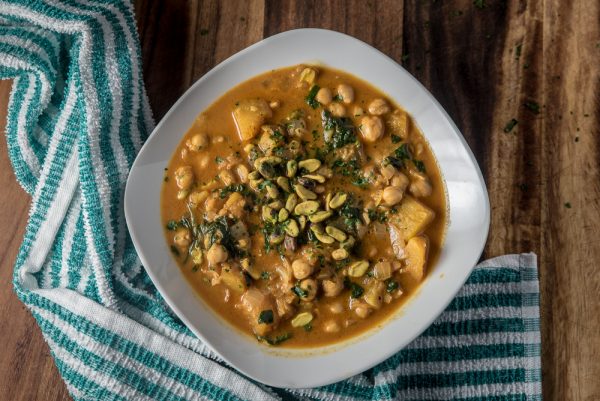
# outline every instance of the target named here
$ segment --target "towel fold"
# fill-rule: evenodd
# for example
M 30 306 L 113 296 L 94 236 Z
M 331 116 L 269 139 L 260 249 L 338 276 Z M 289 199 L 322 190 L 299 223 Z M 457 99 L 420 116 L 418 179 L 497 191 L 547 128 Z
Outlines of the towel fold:
M 538 287 L 536 257 L 532 254 L 502 256 L 480 264 L 451 305 L 423 335 L 396 355 L 364 373 L 335 384 L 315 389 L 292 390 L 274 389 L 249 380 L 223 362 L 197 338 L 167 308 L 142 267 L 127 232 L 123 212 L 123 194 L 128 171 L 145 138 L 154 126 L 142 79 L 140 51 L 132 5 L 123 1 L 92 1 L 38 2 L 0 0 L 0 79 L 13 78 L 6 128 L 9 155 L 18 180 L 33 198 L 27 230 L 15 264 L 14 289 L 37 320 L 72 397 L 77 400 L 213 400 L 340 399 L 369 400 L 392 399 L 415 400 L 541 400 Z

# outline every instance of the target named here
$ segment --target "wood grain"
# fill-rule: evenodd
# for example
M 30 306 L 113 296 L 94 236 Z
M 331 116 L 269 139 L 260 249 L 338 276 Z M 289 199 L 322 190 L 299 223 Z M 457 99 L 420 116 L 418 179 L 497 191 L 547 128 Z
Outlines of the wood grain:
M 600 219 L 600 7 L 599 2 L 547 0 L 485 0 L 481 9 L 472 0 L 288 1 L 182 1 L 157 2 L 137 0 L 136 9 L 141 38 L 145 79 L 155 118 L 159 119 L 191 84 L 219 62 L 256 41 L 279 32 L 300 27 L 318 27 L 342 31 L 371 44 L 405 66 L 434 94 L 462 131 L 484 171 L 492 208 L 492 224 L 484 258 L 507 253 L 534 251 L 539 255 L 542 310 L 543 388 L 545 400 L 600 400 L 600 373 L 600 277 L 596 261 L 600 259 L 600 241 L 596 232 Z M 0 233 L 2 286 L 0 293 L 0 338 L 8 352 L 0 361 L 0 400 L 59 400 L 68 397 L 34 322 L 13 294 L 10 283 L 12 267 L 25 224 L 28 198 L 14 181 L 3 141 L 0 147 L 0 222 L 5 229 Z M 0 121 L 3 117 L 9 85 L 0 83 Z M 512 118 L 519 122 L 508 134 L 503 129 Z

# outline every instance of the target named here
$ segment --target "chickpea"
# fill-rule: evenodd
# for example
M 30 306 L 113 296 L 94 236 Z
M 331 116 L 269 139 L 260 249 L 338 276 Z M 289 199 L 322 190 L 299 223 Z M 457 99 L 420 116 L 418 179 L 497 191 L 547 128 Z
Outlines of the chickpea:
M 317 283 L 314 279 L 307 278 L 307 279 L 302 280 L 299 285 L 302 290 L 306 291 L 306 297 L 305 297 L 300 298 L 304 301 L 313 301 L 316 296 L 318 288 Z
M 216 136 L 212 139 L 212 143 L 216 144 L 223 143 L 225 141 L 225 137 L 221 135 L 217 136 Z
M 334 297 L 340 294 L 344 287 L 342 279 L 338 275 L 324 280 L 321 282 L 324 294 L 327 297 Z
M 416 197 L 426 197 L 432 194 L 432 186 L 427 178 L 423 177 L 424 178 L 417 178 L 413 180 L 410 184 L 409 191 Z
M 179 228 L 176 232 L 174 236 L 174 240 L 175 244 L 181 247 L 186 247 L 190 245 L 191 243 L 191 234 L 188 228 Z
M 248 178 L 249 170 L 246 165 L 242 164 L 239 164 L 241 165 L 238 165 L 236 171 L 239 178 L 242 183 L 246 183 L 248 182 Z
M 345 117 L 346 115 L 346 110 L 344 106 L 342 104 L 335 102 L 336 103 L 331 103 L 329 106 L 329 111 L 336 117 Z
M 402 200 L 403 196 L 403 190 L 397 187 L 393 186 L 388 186 L 383 190 L 382 199 L 384 203 L 388 206 L 393 206 L 397 204 Z
M 338 324 L 338 323 L 333 320 L 329 320 L 323 324 L 323 330 L 328 333 L 334 333 L 339 332 L 340 328 Z
M 191 166 L 180 166 L 175 172 L 175 177 L 177 185 L 180 189 L 189 189 L 194 181 L 194 175 L 193 170 Z
M 359 117 L 363 115 L 364 113 L 364 112 L 363 108 L 359 107 L 360 106 L 355 106 L 352 111 L 353 116 L 355 117 Z
M 275 109 L 279 107 L 280 107 L 281 103 L 280 101 L 276 100 L 269 102 L 269 106 L 271 109 Z
M 393 177 L 391 181 L 391 185 L 395 187 L 397 187 L 404 191 L 405 191 L 409 184 L 409 180 L 407 176 L 403 173 L 399 173 Z
M 380 117 L 374 116 L 366 116 L 361 119 L 360 131 L 365 141 L 370 142 L 374 142 L 383 136 L 384 132 L 384 126 L 382 121 Z
M 209 266 L 214 266 L 220 263 L 227 261 L 228 257 L 228 253 L 226 249 L 221 245 L 216 243 L 211 246 L 206 255 Z
M 323 105 L 327 105 L 331 103 L 332 99 L 332 93 L 330 89 L 328 88 L 321 88 L 317 93 L 315 98 L 317 101 Z
M 368 110 L 370 114 L 377 116 L 379 116 L 390 112 L 390 108 L 389 106 L 385 100 L 380 98 L 377 98 L 370 102 L 368 106 Z
M 306 260 L 302 259 L 297 259 L 292 262 L 292 268 L 293 274 L 296 279 L 301 280 L 307 278 L 313 272 L 313 268 Z
M 331 313 L 338 314 L 342 313 L 344 308 L 341 302 L 334 302 L 329 305 L 329 310 Z
M 354 100 L 354 92 L 353 88 L 349 85 L 345 84 L 342 84 L 338 85 L 337 90 L 338 95 L 342 98 L 343 103 L 348 104 L 352 103 Z
M 194 134 L 186 143 L 186 145 L 190 151 L 198 152 L 199 151 L 203 148 L 207 146 L 208 142 L 208 140 L 205 134 Z
M 354 310 L 355 314 L 360 318 L 362 319 L 366 318 L 370 314 L 371 310 L 368 306 L 364 305 L 360 304 L 362 305 L 358 305 Z
M 189 203 L 192 207 L 196 208 L 203 202 L 208 198 L 209 194 L 207 191 L 195 191 L 190 194 L 188 198 Z
M 232 173 L 228 170 L 224 170 L 219 173 L 219 177 L 222 182 L 227 186 L 232 184 L 235 183 L 235 178 Z
M 381 167 L 380 169 L 381 173 L 386 180 L 390 180 L 397 172 L 397 170 L 390 164 L 389 164 L 384 167 Z

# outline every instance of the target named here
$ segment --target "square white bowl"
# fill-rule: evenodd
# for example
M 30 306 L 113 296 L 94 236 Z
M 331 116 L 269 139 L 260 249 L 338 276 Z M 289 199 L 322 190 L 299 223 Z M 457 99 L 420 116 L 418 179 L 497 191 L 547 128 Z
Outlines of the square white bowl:
M 465 282 L 479 258 L 487 238 L 490 216 L 488 195 L 479 167 L 460 132 L 440 105 L 418 81 L 391 59 L 372 47 L 352 37 L 336 32 L 317 29 L 299 29 L 278 34 L 253 45 L 229 58 L 211 70 L 186 91 L 159 123 L 142 148 L 131 169 L 125 193 L 125 215 L 134 245 L 147 272 L 165 300 L 191 331 L 240 372 L 260 382 L 277 387 L 301 388 L 320 386 L 341 380 L 366 370 L 396 353 L 426 329 L 445 308 Z M 198 114 L 232 87 L 254 76 L 269 70 L 302 63 L 319 63 L 352 73 L 378 87 L 410 113 L 428 141 L 436 157 L 446 184 L 449 212 L 445 243 L 439 259 L 416 295 L 380 327 L 339 344 L 309 349 L 270 348 L 239 332 L 219 317 L 197 296 L 180 271 L 171 254 L 164 237 L 160 209 L 160 197 L 164 171 L 176 147 Z

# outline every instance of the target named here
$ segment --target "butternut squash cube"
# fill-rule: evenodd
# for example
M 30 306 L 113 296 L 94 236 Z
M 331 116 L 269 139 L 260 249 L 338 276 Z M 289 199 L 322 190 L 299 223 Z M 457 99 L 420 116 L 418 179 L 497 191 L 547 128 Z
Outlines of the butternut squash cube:
M 418 236 L 410 239 L 407 244 L 405 249 L 407 256 L 405 261 L 406 271 L 411 277 L 411 278 L 417 282 L 421 282 L 425 274 L 425 269 L 427 260 L 429 243 L 427 238 L 422 236 Z
M 411 196 L 405 195 L 400 204 L 396 206 L 397 212 L 396 214 L 390 214 L 390 221 L 396 225 L 399 228 L 403 238 L 407 240 L 419 234 L 425 230 L 427 226 L 431 223 L 435 216 L 435 212 Z
M 261 125 L 268 119 L 272 117 L 272 112 L 267 102 L 263 99 L 246 99 L 238 102 L 235 107 L 232 114 L 241 141 L 246 141 L 251 139 L 259 133 Z
M 227 264 L 223 264 L 220 276 L 222 282 L 233 291 L 240 294 L 244 292 L 247 288 L 245 280 L 241 271 L 237 267 Z

